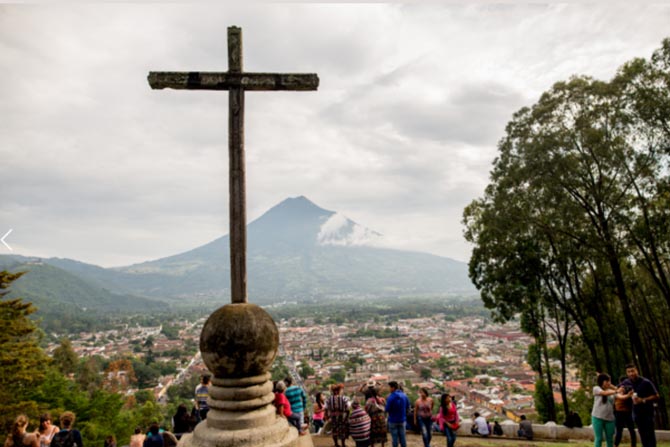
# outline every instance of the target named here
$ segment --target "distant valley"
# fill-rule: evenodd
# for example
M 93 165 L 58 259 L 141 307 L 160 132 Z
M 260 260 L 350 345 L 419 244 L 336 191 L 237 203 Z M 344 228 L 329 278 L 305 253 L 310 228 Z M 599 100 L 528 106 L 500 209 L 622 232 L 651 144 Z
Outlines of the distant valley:
M 360 298 L 371 297 L 424 297 L 475 296 L 476 292 L 467 275 L 467 264 L 451 259 L 424 253 L 396 250 L 375 246 L 381 235 L 350 220 L 338 213 L 320 208 L 303 196 L 284 200 L 248 225 L 248 284 L 250 301 L 261 305 L 287 301 L 312 302 L 334 297 Z M 193 306 L 227 302 L 229 298 L 229 239 L 227 235 L 205 245 L 177 255 L 120 268 L 104 268 L 68 259 L 53 258 L 39 259 L 13 255 L 0 256 L 0 269 L 29 272 L 14 284 L 12 294 L 33 301 L 42 308 L 63 307 L 103 311 L 129 311 L 142 312 L 170 306 Z

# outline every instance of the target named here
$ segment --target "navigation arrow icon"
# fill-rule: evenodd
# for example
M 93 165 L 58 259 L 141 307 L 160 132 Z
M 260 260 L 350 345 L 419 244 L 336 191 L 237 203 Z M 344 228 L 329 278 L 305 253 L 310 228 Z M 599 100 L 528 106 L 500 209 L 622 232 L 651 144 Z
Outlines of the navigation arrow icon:
M 14 230 L 10 229 L 1 239 L 0 237 L 0 242 L 6 246 L 10 251 L 14 251 L 12 249 L 5 240 L 11 233 Z

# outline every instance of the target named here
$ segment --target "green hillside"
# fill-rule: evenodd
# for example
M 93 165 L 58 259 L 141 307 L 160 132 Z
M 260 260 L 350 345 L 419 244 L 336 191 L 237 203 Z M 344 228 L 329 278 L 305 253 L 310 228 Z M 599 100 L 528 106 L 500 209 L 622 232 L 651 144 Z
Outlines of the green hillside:
M 19 297 L 34 304 L 39 309 L 33 317 L 41 319 L 43 328 L 48 332 L 57 332 L 85 330 L 99 326 L 104 321 L 123 314 L 148 312 L 166 309 L 166 304 L 160 301 L 123 294 L 117 294 L 90 283 L 64 270 L 37 260 L 16 256 L 0 256 L 0 269 L 16 272 L 26 272 L 23 276 L 12 284 L 11 292 L 8 297 Z

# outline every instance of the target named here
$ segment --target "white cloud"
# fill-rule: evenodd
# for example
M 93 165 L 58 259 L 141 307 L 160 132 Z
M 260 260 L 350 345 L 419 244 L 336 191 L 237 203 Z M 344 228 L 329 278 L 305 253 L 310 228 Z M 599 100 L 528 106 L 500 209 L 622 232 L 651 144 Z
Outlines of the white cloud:
M 382 235 L 371 230 L 350 220 L 345 216 L 339 213 L 334 213 L 328 220 L 323 223 L 317 236 L 317 242 L 321 245 L 348 246 L 378 246 L 382 244 Z
M 3 176 L 0 227 L 14 228 L 15 253 L 61 256 L 107 265 L 119 265 L 174 254 L 207 242 L 227 232 L 227 96 L 225 92 L 150 91 L 146 79 L 149 70 L 226 70 L 226 26 L 239 24 L 244 30 L 244 67 L 250 71 L 318 72 L 321 82 L 318 92 L 253 92 L 246 95 L 247 200 L 249 221 L 288 196 L 306 195 L 319 205 L 351 217 L 363 226 L 384 234 L 384 240 L 402 248 L 420 250 L 466 260 L 470 252 L 460 233 L 462 208 L 483 192 L 504 126 L 519 107 L 531 104 L 555 82 L 577 73 L 608 79 L 622 63 L 634 57 L 648 57 L 667 34 L 670 6 L 662 4 L 554 4 L 502 3 L 352 4 L 254 3 L 244 6 L 201 4 L 118 4 L 0 5 L 0 168 Z

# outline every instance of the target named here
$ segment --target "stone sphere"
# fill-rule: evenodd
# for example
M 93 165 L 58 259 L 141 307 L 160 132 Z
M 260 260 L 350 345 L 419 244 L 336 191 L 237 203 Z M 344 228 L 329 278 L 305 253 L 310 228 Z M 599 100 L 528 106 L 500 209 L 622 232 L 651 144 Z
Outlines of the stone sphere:
M 277 354 L 279 343 L 279 335 L 277 327 L 270 315 L 257 305 L 246 303 L 234 303 L 223 306 L 210 315 L 203 328 L 200 339 L 200 349 L 204 362 L 216 378 L 237 378 L 257 376 L 263 374 L 269 370 Z

